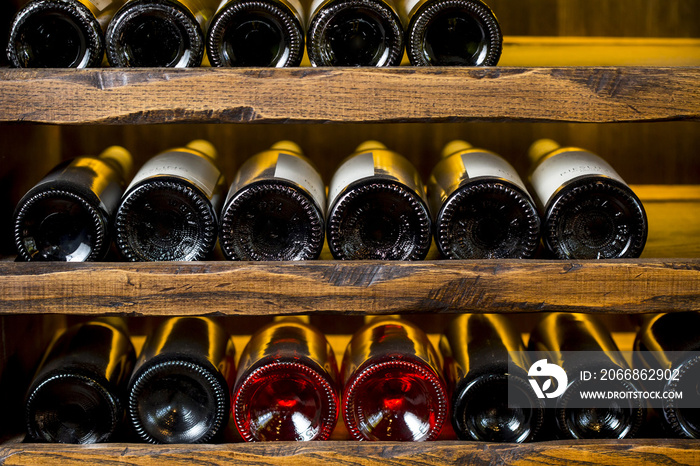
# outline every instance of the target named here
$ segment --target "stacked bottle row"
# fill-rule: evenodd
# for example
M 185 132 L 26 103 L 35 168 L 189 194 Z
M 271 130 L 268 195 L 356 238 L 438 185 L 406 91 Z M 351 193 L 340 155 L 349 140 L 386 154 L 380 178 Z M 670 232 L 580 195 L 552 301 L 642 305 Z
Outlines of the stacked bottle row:
M 437 351 L 420 327 L 394 316 L 376 318 L 357 331 L 348 343 L 339 371 L 334 351 L 325 337 L 303 317 L 279 318 L 257 331 L 242 350 L 236 370 L 234 341 L 216 321 L 201 317 L 179 317 L 166 320 L 147 338 L 137 359 L 122 320 L 107 317 L 68 328 L 52 342 L 28 390 L 25 411 L 29 439 L 52 442 L 88 443 L 135 439 L 152 443 L 192 443 L 229 441 L 225 430 L 231 414 L 239 437 L 246 441 L 328 440 L 341 415 L 350 437 L 356 440 L 424 441 L 436 439 L 449 421 L 459 439 L 495 442 L 520 442 L 551 439 L 633 438 L 648 420 L 646 401 L 632 396 L 609 404 L 583 408 L 574 406 L 568 393 L 587 390 L 638 392 L 652 380 L 622 377 L 600 381 L 583 374 L 632 370 L 607 330 L 594 316 L 558 312 L 543 317 L 530 334 L 528 347 L 508 317 L 495 314 L 466 314 L 454 319 L 440 339 Z M 689 401 L 699 401 L 695 387 L 700 336 L 688 330 L 700 323 L 699 313 L 671 313 L 647 318 L 635 337 L 634 369 L 672 371 L 680 375 L 668 379 L 668 386 L 685 389 L 686 405 L 680 407 L 670 398 L 656 415 L 665 434 L 698 439 L 697 407 L 687 408 Z M 532 379 L 540 370 L 556 365 L 570 375 L 557 399 L 546 399 Z M 571 350 L 593 355 L 582 364 L 565 357 Z M 526 348 L 539 360 L 528 359 Z
M 496 65 L 501 55 L 502 37 L 498 21 L 489 7 L 480 0 L 230 0 L 69 0 L 58 2 L 50 0 L 31 0 L 16 15 L 11 27 L 7 53 L 11 63 L 18 67 L 92 67 L 101 65 L 105 52 L 110 65 L 118 67 L 193 67 L 202 64 L 205 49 L 212 66 L 299 66 L 304 54 L 305 43 L 312 66 L 396 66 L 402 61 L 405 47 L 413 65 Z
M 326 241 L 335 259 L 362 260 L 421 260 L 427 256 L 433 237 L 440 253 L 448 259 L 528 258 L 536 255 L 566 259 L 589 259 L 639 257 L 647 237 L 647 219 L 642 203 L 608 163 L 586 150 L 571 147 L 563 148 L 551 140 L 539 140 L 529 149 L 533 164 L 528 189 L 513 167 L 497 154 L 455 140 L 447 145 L 426 186 L 410 161 L 375 141 L 366 141 L 339 165 L 327 188 L 312 162 L 305 158 L 297 145 L 285 140 L 243 162 L 226 194 L 226 182 L 216 163 L 216 149 L 206 141 L 197 140 L 184 147 L 165 151 L 145 163 L 125 190 L 124 186 L 132 163 L 128 151 L 114 146 L 98 157 L 82 157 L 60 164 L 21 199 L 15 211 L 15 242 L 21 259 L 78 261 L 103 259 L 110 248 L 112 231 L 118 254 L 130 261 L 203 260 L 209 258 L 218 243 L 227 260 L 301 260 L 318 258 Z

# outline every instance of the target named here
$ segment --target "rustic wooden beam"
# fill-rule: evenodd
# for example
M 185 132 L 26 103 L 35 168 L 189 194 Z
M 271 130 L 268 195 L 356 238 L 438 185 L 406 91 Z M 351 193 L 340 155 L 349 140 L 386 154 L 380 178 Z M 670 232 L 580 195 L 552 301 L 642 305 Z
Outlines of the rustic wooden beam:
M 311 464 L 348 465 L 392 464 L 397 466 L 424 465 L 491 465 L 498 464 L 525 465 L 613 464 L 617 465 L 656 464 L 700 464 L 700 440 L 641 439 L 637 440 L 565 441 L 532 443 L 520 445 L 454 441 L 412 442 L 399 443 L 391 442 L 266 442 L 247 444 L 196 445 L 168 445 L 112 444 L 79 446 L 73 445 L 10 444 L 0 447 L 0 462 L 6 466 L 17 465 L 42 465 L 127 464 L 137 466 L 147 466 L 161 464 L 178 465 L 205 464 L 209 465 L 256 464 L 291 466 L 306 466 Z
M 484 68 L 397 67 L 389 68 L 196 69 L 127 69 L 47 70 L 0 69 L 0 121 L 14 121 L 65 124 L 130 124 L 184 122 L 221 123 L 263 122 L 445 122 L 481 120 L 511 120 L 589 122 L 619 122 L 700 119 L 700 67 L 670 68 L 642 67 Z

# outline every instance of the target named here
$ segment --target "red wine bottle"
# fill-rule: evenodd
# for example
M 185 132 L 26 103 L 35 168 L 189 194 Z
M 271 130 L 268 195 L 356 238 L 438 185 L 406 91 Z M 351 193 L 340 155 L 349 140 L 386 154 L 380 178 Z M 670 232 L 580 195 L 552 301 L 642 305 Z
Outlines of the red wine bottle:
M 48 349 L 28 390 L 25 408 L 27 431 L 30 438 L 38 441 L 68 443 L 94 443 L 111 441 L 119 430 L 124 418 L 124 397 L 127 382 L 135 361 L 135 352 L 123 323 L 114 318 L 105 318 L 73 326 L 61 333 Z
M 241 354 L 236 381 L 233 391 L 232 410 L 237 429 L 245 441 L 291 441 L 328 440 L 335 426 L 339 411 L 339 376 L 334 353 L 326 338 L 316 329 L 298 318 L 281 318 L 257 331 L 251 338 Z
M 143 441 L 151 443 L 203 443 L 220 439 L 229 418 L 230 408 L 230 389 L 235 372 L 233 340 L 221 326 L 212 320 L 204 317 L 177 317 L 166 320 L 147 338 L 135 366 L 128 388 L 128 414 L 135 432 Z
M 427 336 L 420 328 L 404 320 L 389 318 L 379 318 L 363 327 L 354 334 L 345 352 L 341 371 L 344 384 L 342 400 L 342 409 L 344 421 L 352 437 L 357 440 L 417 441 L 434 440 L 440 433 L 447 417 L 448 405 L 446 389 L 439 357 Z
M 444 360 L 446 378 L 451 395 L 452 426 L 460 439 L 493 442 L 519 443 L 533 440 L 544 422 L 544 405 L 537 397 L 528 381 L 528 372 L 532 363 L 528 358 L 521 335 L 506 316 L 495 314 L 467 314 L 455 318 L 442 336 L 439 347 Z

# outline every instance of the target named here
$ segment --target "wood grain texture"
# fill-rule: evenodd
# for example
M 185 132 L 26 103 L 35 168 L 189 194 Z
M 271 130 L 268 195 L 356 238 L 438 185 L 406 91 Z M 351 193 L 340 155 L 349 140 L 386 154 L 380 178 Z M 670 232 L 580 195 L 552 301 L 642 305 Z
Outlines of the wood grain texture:
M 495 465 L 499 464 L 522 465 L 594 465 L 681 464 L 692 465 L 700 463 L 700 441 L 694 440 L 643 439 L 615 441 L 575 441 L 543 442 L 520 445 L 451 441 L 440 441 L 419 443 L 367 442 L 299 442 L 209 445 L 162 445 L 114 444 L 82 446 L 23 444 L 9 444 L 0 448 L 0 463 L 7 465 L 69 465 L 102 464 L 157 465 L 161 464 L 178 465 L 206 464 L 210 466 L 235 464 L 242 465 L 264 465 L 305 466 L 318 464 L 333 465 L 371 465 L 375 464 L 400 465 Z
M 98 123 L 131 124 L 179 122 L 236 123 L 247 122 L 424 122 L 486 120 L 525 120 L 581 122 L 610 122 L 700 119 L 700 67 L 653 68 L 621 67 L 509 68 L 436 68 L 397 67 L 384 69 L 374 68 L 216 69 L 209 68 L 181 69 L 0 70 L 0 121 L 44 122 L 62 124 L 87 124 Z
M 570 311 L 610 313 L 625 313 L 700 310 L 700 260 L 676 260 L 571 261 L 489 261 L 367 262 L 311 261 L 303 263 L 235 263 L 220 262 L 119 264 L 115 263 L 73 264 L 0 263 L 0 282 L 4 291 L 0 306 L 0 314 L 33 313 L 160 315 L 268 315 L 300 313 L 370 314 L 424 312 L 515 312 Z

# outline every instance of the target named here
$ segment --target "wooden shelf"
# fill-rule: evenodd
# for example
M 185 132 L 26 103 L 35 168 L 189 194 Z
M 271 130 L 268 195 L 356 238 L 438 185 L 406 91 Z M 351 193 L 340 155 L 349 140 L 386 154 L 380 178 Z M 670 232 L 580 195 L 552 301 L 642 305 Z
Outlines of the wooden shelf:
M 415 465 L 511 464 L 518 465 L 544 464 L 548 465 L 599 464 L 633 465 L 638 464 L 700 464 L 700 440 L 642 439 L 614 441 L 571 441 L 539 442 L 520 445 L 454 441 L 439 441 L 422 443 L 366 442 L 347 442 L 343 441 L 201 445 L 173 445 L 111 444 L 82 446 L 27 444 L 7 444 L 0 447 L 0 459 L 5 465 L 26 464 L 57 465 L 63 466 L 105 463 L 114 464 L 145 465 L 165 464 L 176 465 L 206 464 L 210 465 L 259 464 L 287 466 L 317 464 L 374 464 Z
M 188 122 L 216 123 L 269 122 L 423 122 L 487 120 L 519 120 L 585 122 L 616 122 L 700 119 L 700 67 L 630 67 L 488 68 L 397 67 L 377 68 L 218 69 L 214 68 L 178 69 L 128 69 L 46 70 L 0 69 L 0 122 L 29 122 L 63 124 L 130 124 Z
M 650 228 L 648 245 L 641 259 L 596 261 L 500 260 L 397 262 L 323 260 L 319 261 L 268 263 L 216 261 L 189 263 L 32 263 L 0 262 L 0 286 L 5 292 L 0 304 L 0 314 L 58 313 L 91 315 L 121 313 L 133 315 L 190 315 L 194 314 L 261 315 L 311 313 L 373 314 L 407 312 L 515 312 L 570 311 L 606 313 L 628 313 L 700 310 L 700 186 L 634 186 L 647 210 Z M 677 252 L 679 258 L 669 259 L 668 251 Z

